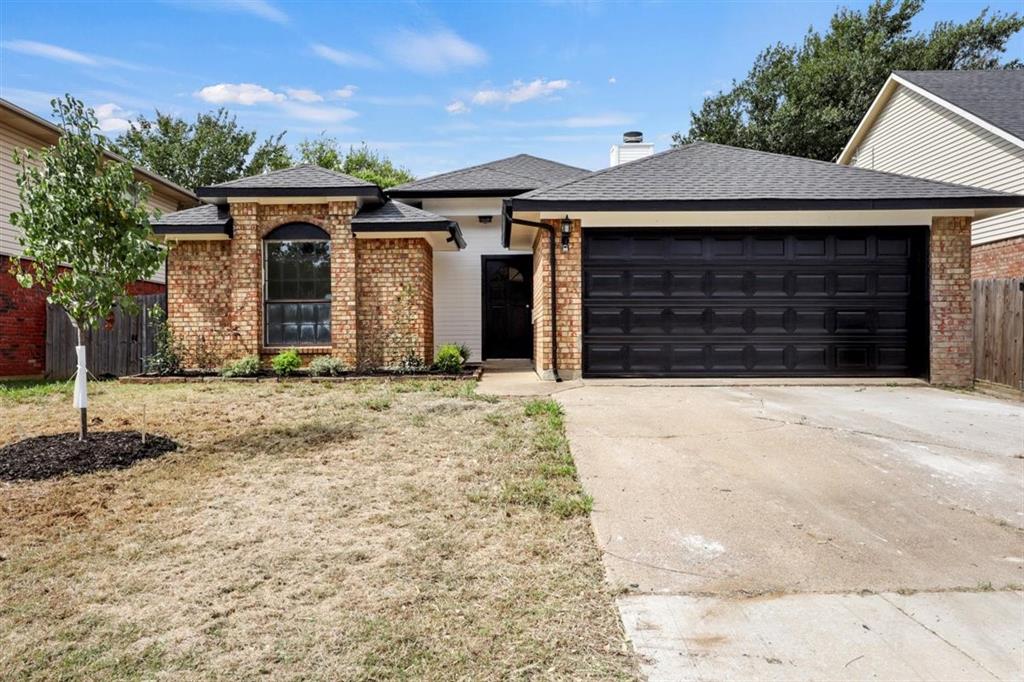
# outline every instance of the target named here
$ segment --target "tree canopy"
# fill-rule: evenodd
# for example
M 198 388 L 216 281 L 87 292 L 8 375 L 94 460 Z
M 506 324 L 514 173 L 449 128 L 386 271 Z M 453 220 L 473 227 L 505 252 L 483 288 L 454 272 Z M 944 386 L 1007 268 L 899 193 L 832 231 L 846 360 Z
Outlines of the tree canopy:
M 286 145 L 282 142 L 283 132 L 267 138 L 254 149 L 257 132 L 242 128 L 226 109 L 222 108 L 214 112 L 200 113 L 193 123 L 158 111 L 153 121 L 141 116 L 131 123 L 131 128 L 117 137 L 115 147 L 125 157 L 184 187 L 194 190 L 198 187 L 211 185 L 247 176 L 287 167 L 292 162 Z
M 830 161 L 840 152 L 891 72 L 895 70 L 928 70 L 1022 68 L 1020 60 L 1000 61 L 1009 39 L 1024 27 L 1024 19 L 1017 13 L 990 15 L 987 9 L 966 23 L 937 22 L 928 33 L 912 32 L 912 20 L 923 10 L 924 0 L 875 0 L 864 12 L 843 8 L 834 14 L 824 35 L 810 29 L 801 45 L 774 44 L 759 54 L 747 76 L 727 89 L 705 99 L 699 112 L 692 112 L 689 132 L 672 136 L 675 145 L 700 140 Z
M 15 152 L 15 160 L 20 167 L 17 177 L 21 207 L 10 216 L 11 223 L 22 230 L 19 240 L 25 257 L 34 263 L 24 268 L 15 260 L 15 274 L 22 287 L 40 286 L 48 292 L 47 300 L 63 307 L 80 331 L 94 326 L 107 317 L 115 304 L 135 305 L 126 292 L 129 283 L 153 276 L 163 263 L 163 252 L 152 241 L 147 202 L 150 186 L 136 180 L 131 165 L 110 159 L 107 139 L 101 135 L 94 112 L 70 96 L 52 101 L 54 114 L 63 132 L 54 146 L 37 151 Z
M 319 138 L 303 140 L 298 146 L 300 160 L 305 163 L 309 163 L 348 174 L 376 184 L 384 189 L 416 179 L 407 169 L 396 165 L 382 153 L 371 149 L 365 144 L 358 147 L 350 146 L 347 152 L 343 151 L 336 139 L 322 134 Z

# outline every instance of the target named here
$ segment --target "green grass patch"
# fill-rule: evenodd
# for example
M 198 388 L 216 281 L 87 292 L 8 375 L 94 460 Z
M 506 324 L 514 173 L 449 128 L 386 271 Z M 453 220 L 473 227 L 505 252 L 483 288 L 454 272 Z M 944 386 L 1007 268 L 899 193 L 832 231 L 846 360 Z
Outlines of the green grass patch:
M 67 380 L 27 379 L 29 380 L 18 380 L 0 381 L 0 400 L 10 400 L 16 402 L 24 402 L 55 395 L 72 395 L 73 381 Z

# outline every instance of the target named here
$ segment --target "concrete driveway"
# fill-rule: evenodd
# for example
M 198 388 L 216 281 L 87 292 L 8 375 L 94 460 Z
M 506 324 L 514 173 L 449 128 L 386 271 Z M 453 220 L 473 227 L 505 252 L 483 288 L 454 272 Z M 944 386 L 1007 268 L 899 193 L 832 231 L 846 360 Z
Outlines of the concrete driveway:
M 556 396 L 566 409 L 569 438 L 584 486 L 595 498 L 593 522 L 611 583 L 627 591 L 618 601 L 624 623 L 651 679 L 1024 679 L 1024 407 L 1020 404 L 919 386 L 758 386 L 700 387 L 634 386 L 589 382 Z

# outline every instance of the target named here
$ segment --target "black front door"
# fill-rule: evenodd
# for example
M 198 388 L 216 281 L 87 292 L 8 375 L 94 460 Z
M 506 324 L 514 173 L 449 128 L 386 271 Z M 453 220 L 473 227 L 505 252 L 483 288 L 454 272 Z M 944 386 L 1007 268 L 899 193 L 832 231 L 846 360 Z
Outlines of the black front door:
M 483 353 L 485 358 L 530 358 L 532 353 L 532 325 L 531 316 L 532 290 L 532 255 L 518 255 L 514 256 L 483 256 Z

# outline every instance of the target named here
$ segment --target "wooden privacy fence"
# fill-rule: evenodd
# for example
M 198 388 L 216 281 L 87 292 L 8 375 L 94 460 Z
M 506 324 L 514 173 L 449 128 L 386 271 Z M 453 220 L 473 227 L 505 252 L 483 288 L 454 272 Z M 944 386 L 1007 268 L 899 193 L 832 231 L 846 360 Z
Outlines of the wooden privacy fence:
M 974 341 L 975 353 L 975 379 L 1011 387 L 1019 391 L 1024 389 L 1024 292 L 1021 287 L 1024 283 L 1024 278 L 1011 279 L 997 279 L 975 280 L 973 284 Z
M 112 325 L 101 324 L 87 335 L 87 365 L 90 372 L 97 377 L 138 374 L 143 371 L 143 358 L 151 354 L 154 348 L 154 326 L 149 311 L 155 304 L 166 310 L 166 293 L 134 296 L 139 306 L 138 314 L 127 314 L 119 308 L 115 309 Z M 77 343 L 77 331 L 62 307 L 48 303 L 46 325 L 46 375 L 50 378 L 69 378 L 75 373 L 77 362 L 74 349 Z

